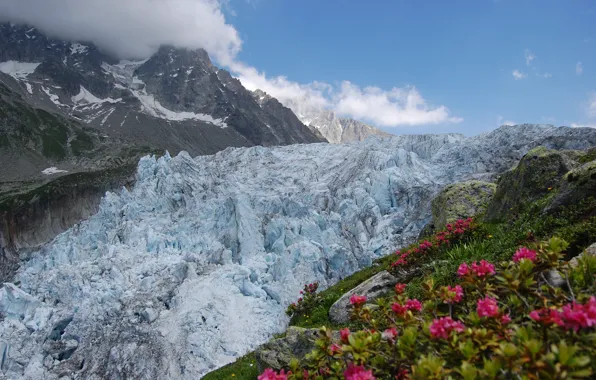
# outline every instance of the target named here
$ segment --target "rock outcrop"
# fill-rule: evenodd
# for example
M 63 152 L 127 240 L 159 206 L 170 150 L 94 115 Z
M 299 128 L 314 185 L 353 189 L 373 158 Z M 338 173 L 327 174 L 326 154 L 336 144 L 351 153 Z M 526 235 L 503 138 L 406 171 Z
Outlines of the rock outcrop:
M 571 170 L 579 166 L 578 158 L 582 156 L 580 152 L 572 151 L 557 151 L 541 147 L 537 147 L 526 154 L 516 167 L 504 173 L 499 180 L 494 197 L 488 207 L 484 218 L 487 222 L 501 221 L 524 210 L 528 205 L 550 193 L 556 193 L 561 188 L 561 178 Z
M 369 303 L 391 291 L 396 283 L 398 283 L 398 279 L 386 271 L 382 271 L 346 293 L 329 308 L 329 316 L 331 321 L 337 324 L 347 323 L 349 320 L 352 307 L 350 303 L 350 297 L 354 295 L 366 296 Z
M 287 329 L 285 336 L 272 340 L 255 351 L 256 360 L 259 372 L 263 372 L 267 368 L 271 368 L 278 370 L 289 367 L 290 361 L 295 358 L 300 360 L 315 347 L 314 342 L 318 337 L 319 329 L 308 329 L 292 326 Z
M 496 184 L 492 183 L 472 180 L 454 184 L 448 185 L 434 198 L 431 204 L 432 216 L 432 223 L 436 229 L 442 229 L 447 223 L 451 223 L 457 220 L 475 216 L 484 212 L 494 195 L 496 188 Z

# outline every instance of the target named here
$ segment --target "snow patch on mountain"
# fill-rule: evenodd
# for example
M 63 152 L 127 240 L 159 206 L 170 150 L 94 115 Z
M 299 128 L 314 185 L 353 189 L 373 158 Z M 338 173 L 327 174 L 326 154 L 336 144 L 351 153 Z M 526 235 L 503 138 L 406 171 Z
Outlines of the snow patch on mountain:
M 98 98 L 82 86 L 80 86 L 80 90 L 79 94 L 75 95 L 70 99 L 75 103 L 99 104 L 106 103 L 110 103 L 112 104 L 121 102 L 122 100 L 121 98 L 115 99 L 110 98 L 102 99 Z
M 89 48 L 86 46 L 79 43 L 72 43 L 70 48 L 71 54 L 71 55 L 82 54 L 86 53 L 87 52 Z
M 12 76 L 16 79 L 26 79 L 28 75 L 32 74 L 35 70 L 41 63 L 22 62 L 16 61 L 12 61 L 0 62 L 0 71 L 4 73 Z
M 47 95 L 51 102 L 58 106 L 64 106 L 60 101 L 60 99 L 58 95 L 51 93 L 50 89 L 44 86 L 41 86 L 42 91 Z
M 51 167 L 44 169 L 42 172 L 42 174 L 47 175 L 51 175 L 61 173 L 66 173 L 69 171 L 59 169 L 55 167 Z
M 223 128 L 228 127 L 224 119 L 218 119 L 206 114 L 184 111 L 174 111 L 166 108 L 156 99 L 154 95 L 147 93 L 145 83 L 134 74 L 136 69 L 148 60 L 143 61 L 122 61 L 115 65 L 103 64 L 102 69 L 111 74 L 119 83 L 117 84 L 118 88 L 127 89 L 140 101 L 143 112 L 155 117 L 173 121 L 194 120 L 198 120 L 210 123 Z
M 179 121 L 192 119 L 204 121 L 213 124 L 222 128 L 227 128 L 228 126 L 225 122 L 225 120 L 220 119 L 216 119 L 209 115 L 185 111 L 173 111 L 166 108 L 152 95 L 147 93 L 144 87 L 144 82 L 136 77 L 133 78 L 133 83 L 143 85 L 142 89 L 136 90 L 130 90 L 134 96 L 140 100 L 144 112 L 153 116 L 173 121 Z

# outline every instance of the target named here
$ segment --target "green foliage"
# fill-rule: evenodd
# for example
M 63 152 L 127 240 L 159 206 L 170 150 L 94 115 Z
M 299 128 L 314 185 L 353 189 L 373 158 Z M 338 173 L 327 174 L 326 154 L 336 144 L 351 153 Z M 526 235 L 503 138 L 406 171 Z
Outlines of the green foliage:
M 322 328 L 314 350 L 300 362 L 293 363 L 290 374 L 281 378 L 289 380 L 311 378 L 321 374 L 330 379 L 354 378 L 363 379 L 479 379 L 483 378 L 564 379 L 591 378 L 596 372 L 596 302 L 594 281 L 586 282 L 587 276 L 593 277 L 595 267 L 587 260 L 580 260 L 577 267 L 570 267 L 562 258 L 568 243 L 556 237 L 507 254 L 512 258 L 496 265 L 486 262 L 462 264 L 457 271 L 459 279 L 457 290 L 439 286 L 431 279 L 425 282 L 423 303 L 408 297 L 399 286 L 391 299 L 378 299 L 376 310 L 355 302 L 352 316 L 366 326 L 358 331 L 342 330 L 337 340 L 328 328 Z M 554 287 L 545 279 L 551 271 L 557 271 L 571 280 L 567 289 Z
M 203 380 L 218 380 L 227 379 L 234 380 L 232 379 L 243 380 L 255 380 L 259 374 L 254 353 L 251 353 L 238 359 L 234 362 L 223 367 L 202 377 Z

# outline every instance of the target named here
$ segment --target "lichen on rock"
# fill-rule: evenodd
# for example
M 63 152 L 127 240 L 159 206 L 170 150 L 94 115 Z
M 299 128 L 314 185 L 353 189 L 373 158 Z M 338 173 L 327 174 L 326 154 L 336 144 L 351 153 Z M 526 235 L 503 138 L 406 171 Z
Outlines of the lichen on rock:
M 474 216 L 485 211 L 496 190 L 496 186 L 494 183 L 472 180 L 446 186 L 432 201 L 432 206 L 433 223 L 436 228 L 441 228 L 447 224 L 455 221 L 461 219 Z
M 272 368 L 276 370 L 289 367 L 290 361 L 295 358 L 301 359 L 314 348 L 314 343 L 318 336 L 318 329 L 308 329 L 292 326 L 288 328 L 285 336 L 280 338 L 274 339 L 262 346 L 255 352 L 257 364 L 260 372 L 267 368 Z
M 579 151 L 556 151 L 541 147 L 537 147 L 528 152 L 521 160 L 517 166 L 504 173 L 499 180 L 495 194 L 487 209 L 484 219 L 489 222 L 501 221 L 524 210 L 530 204 L 548 195 L 557 193 L 561 183 L 560 179 L 567 173 L 579 165 L 578 159 L 583 155 Z
M 548 210 L 555 210 L 568 205 L 576 203 L 582 199 L 591 196 L 596 196 L 596 160 L 586 163 L 568 172 L 563 178 L 561 182 L 560 188 L 554 199 L 548 208 Z

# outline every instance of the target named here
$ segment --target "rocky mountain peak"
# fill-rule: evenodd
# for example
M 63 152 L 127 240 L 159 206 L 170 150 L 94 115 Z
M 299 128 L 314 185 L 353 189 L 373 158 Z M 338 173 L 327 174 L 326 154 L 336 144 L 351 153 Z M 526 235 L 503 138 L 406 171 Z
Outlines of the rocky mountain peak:
M 10 77 L 2 80 L 6 85 L 23 96 L 31 104 L 102 130 L 106 134 L 135 140 L 175 152 L 186 150 L 192 154 L 213 153 L 228 146 L 280 145 L 326 141 L 311 131 L 293 115 L 261 108 L 239 81 L 226 72 L 215 67 L 204 49 L 182 49 L 171 46 L 163 46 L 153 55 L 144 61 L 120 61 L 101 51 L 93 44 L 80 41 L 63 41 L 50 38 L 36 29 L 24 25 L 0 24 L 0 77 L 4 74 Z

